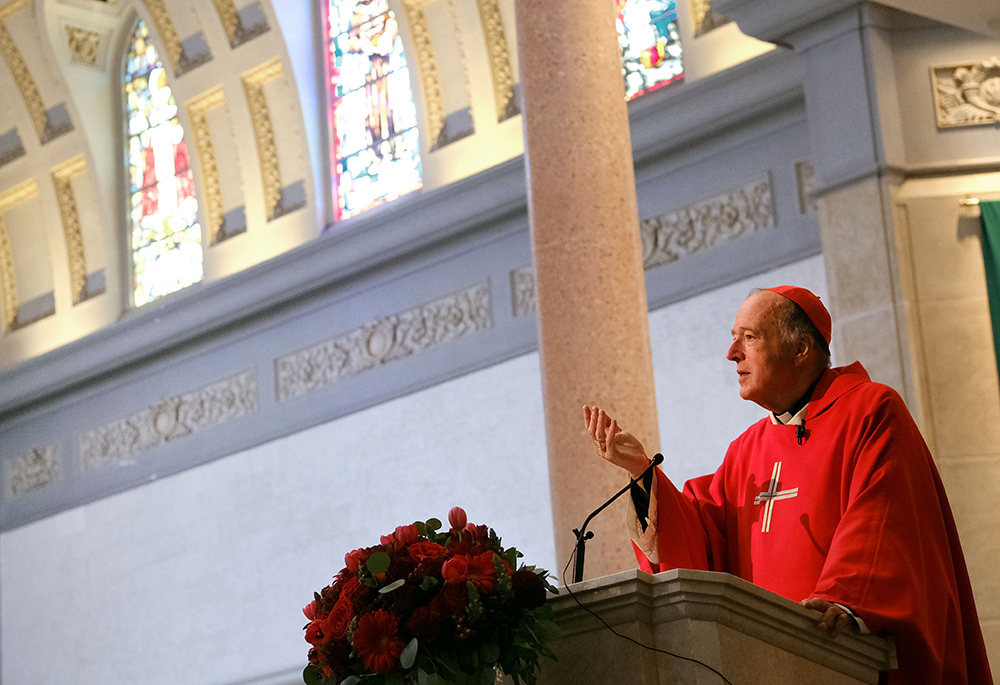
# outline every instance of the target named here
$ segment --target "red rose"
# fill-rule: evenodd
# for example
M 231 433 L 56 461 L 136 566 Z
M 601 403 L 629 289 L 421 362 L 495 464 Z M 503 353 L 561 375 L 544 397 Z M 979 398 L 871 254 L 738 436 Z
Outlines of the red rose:
M 412 544 L 408 547 L 408 551 L 411 557 L 415 562 L 420 563 L 424 561 L 434 560 L 440 557 L 446 550 L 442 545 L 429 541 L 420 541 Z
M 302 609 L 303 613 L 310 622 L 316 618 L 316 601 L 314 600 L 307 605 Z
M 441 573 L 444 580 L 449 584 L 464 583 L 468 578 L 470 558 L 465 556 L 456 556 L 444 562 L 441 569 Z
M 327 619 L 327 630 L 335 639 L 342 640 L 346 638 L 348 628 L 354 615 L 354 610 L 353 605 L 350 599 L 342 594 L 341 597 L 331 611 Z
M 343 583 L 340 596 L 341 598 L 346 597 L 352 601 L 354 600 L 362 586 L 360 582 L 356 576 L 352 576 Z
M 305 640 L 315 646 L 326 645 L 333 637 L 328 627 L 327 621 L 325 620 L 314 620 L 307 626 L 306 631 Z
M 495 591 L 497 586 L 496 579 L 496 570 L 493 562 L 494 552 L 488 551 L 472 557 L 468 565 L 468 569 L 467 580 L 473 583 L 474 587 L 480 592 L 491 592 Z
M 397 527 L 395 531 L 395 539 L 399 542 L 405 545 L 417 542 L 419 535 L 418 527 L 414 524 Z
M 461 530 L 465 528 L 467 524 L 467 516 L 465 511 L 460 507 L 454 507 L 449 511 L 448 518 L 449 522 L 453 530 Z

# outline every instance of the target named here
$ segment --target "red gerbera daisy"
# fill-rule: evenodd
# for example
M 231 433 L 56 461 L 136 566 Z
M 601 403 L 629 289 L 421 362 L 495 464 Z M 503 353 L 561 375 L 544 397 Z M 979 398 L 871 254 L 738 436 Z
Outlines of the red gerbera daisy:
M 399 618 L 382 608 L 374 612 L 361 616 L 353 636 L 353 645 L 362 659 L 364 665 L 370 672 L 382 674 L 391 672 L 397 664 L 404 645 L 397 632 Z

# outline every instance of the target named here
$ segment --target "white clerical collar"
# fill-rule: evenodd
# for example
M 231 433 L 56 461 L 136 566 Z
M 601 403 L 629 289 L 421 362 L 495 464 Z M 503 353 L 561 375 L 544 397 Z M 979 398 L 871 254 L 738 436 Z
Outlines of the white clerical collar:
M 794 415 L 792 415 L 788 412 L 778 415 L 772 412 L 770 414 L 771 421 L 773 425 L 803 425 L 807 416 L 808 403 Z

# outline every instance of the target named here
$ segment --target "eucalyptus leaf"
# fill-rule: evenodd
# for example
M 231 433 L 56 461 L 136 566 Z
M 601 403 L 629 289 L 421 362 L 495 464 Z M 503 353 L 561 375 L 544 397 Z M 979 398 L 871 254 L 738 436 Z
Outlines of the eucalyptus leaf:
M 350 675 L 341 681 L 340 685 L 356 685 L 362 681 L 357 675 Z
M 434 531 L 439 530 L 442 526 L 442 522 L 435 518 L 431 518 L 426 521 L 426 525 L 429 530 Z
M 374 576 L 386 572 L 390 566 L 391 560 L 388 554 L 382 551 L 378 551 L 373 553 L 366 563 L 366 567 Z
M 421 590 L 425 591 L 429 591 L 433 589 L 439 582 L 436 577 L 429 575 L 424 577 L 422 581 L 420 586 Z
M 391 592 L 401 587 L 405 584 L 405 579 L 397 579 L 397 580 L 382 588 L 379 591 L 380 594 L 386 594 Z
M 500 659 L 500 648 L 498 644 L 494 642 L 486 643 L 481 647 L 480 654 L 481 662 L 485 664 L 494 664 Z
M 311 664 L 306 666 L 303 672 L 303 680 L 306 685 L 321 685 L 323 679 L 322 678 L 315 667 Z
M 559 635 L 561 631 L 559 627 L 555 622 L 548 620 L 539 620 L 537 623 L 537 632 L 542 640 L 545 640 L 553 638 Z
M 440 675 L 436 673 L 428 674 L 426 681 L 427 685 L 449 685 L 448 681 L 446 680 Z
M 418 640 L 414 637 L 403 650 L 400 655 L 400 664 L 404 669 L 408 669 L 412 667 L 416 658 L 418 650 Z

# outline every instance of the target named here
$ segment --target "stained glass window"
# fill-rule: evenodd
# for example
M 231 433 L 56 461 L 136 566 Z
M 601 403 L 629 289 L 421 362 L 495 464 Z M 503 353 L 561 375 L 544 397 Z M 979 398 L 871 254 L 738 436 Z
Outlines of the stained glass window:
M 388 10 L 388 0 L 328 0 L 329 47 L 328 54 L 331 93 L 330 118 L 333 175 L 337 200 L 336 219 L 349 217 L 422 187 L 422 172 L 415 108 L 398 25 L 393 12 Z
M 618 12 L 616 22 L 621 50 L 627 100 L 629 100 L 683 78 L 683 69 L 677 19 L 676 0 L 614 0 Z
M 177 105 L 167 81 L 167 74 L 155 48 L 149 40 L 148 28 L 140 21 L 132 37 L 123 78 L 123 94 L 127 127 L 127 159 L 130 194 L 133 303 L 139 306 L 199 281 L 203 277 L 201 231 L 197 218 L 198 206 L 183 129 L 177 116 Z

